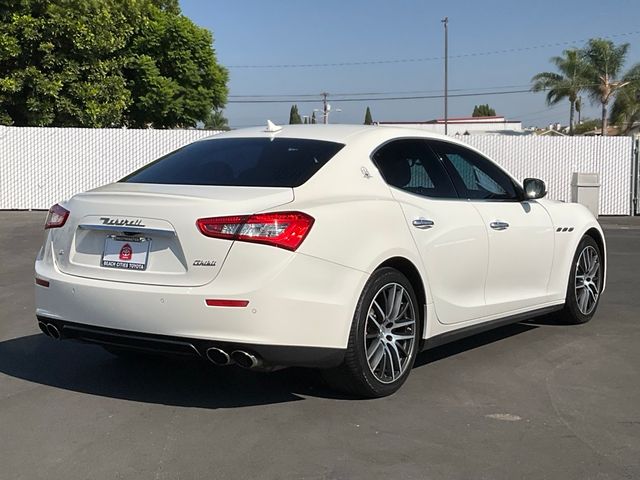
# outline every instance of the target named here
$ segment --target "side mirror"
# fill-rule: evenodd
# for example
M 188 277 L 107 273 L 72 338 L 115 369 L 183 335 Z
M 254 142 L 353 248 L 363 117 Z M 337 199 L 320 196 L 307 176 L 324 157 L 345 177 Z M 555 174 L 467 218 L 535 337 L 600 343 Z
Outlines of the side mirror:
M 547 193 L 545 184 L 542 180 L 534 178 L 526 178 L 523 182 L 523 186 L 525 194 L 525 198 L 530 200 L 535 199 L 543 198 Z

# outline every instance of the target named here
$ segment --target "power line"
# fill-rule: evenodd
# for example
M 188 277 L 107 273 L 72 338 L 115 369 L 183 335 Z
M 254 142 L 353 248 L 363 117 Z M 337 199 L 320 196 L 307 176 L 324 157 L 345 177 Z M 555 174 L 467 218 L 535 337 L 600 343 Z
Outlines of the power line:
M 410 58 L 343 62 L 334 62 L 307 64 L 274 64 L 252 65 L 228 65 L 227 68 L 236 69 L 263 69 L 286 68 L 338 67 L 389 64 L 412 63 L 444 60 L 442 56 L 434 57 Z M 538 49 L 554 47 L 561 47 L 585 42 L 590 39 L 578 39 L 572 40 L 521 47 L 480 52 L 476 52 L 454 55 L 449 55 L 449 58 L 463 58 L 487 56 L 527 51 Z M 605 35 L 601 35 L 600 38 L 615 38 L 635 35 L 640 34 L 640 31 L 634 31 Z
M 333 93 L 330 95 L 334 98 L 340 96 L 364 96 L 383 95 L 426 94 L 430 93 L 441 92 L 443 89 L 435 89 L 431 90 L 396 91 L 378 92 L 353 92 Z M 229 95 L 228 98 L 279 98 L 283 97 L 300 98 L 308 97 L 319 98 L 322 94 L 310 94 L 251 94 L 243 95 L 241 94 Z M 470 88 L 448 89 L 452 92 L 467 92 L 475 90 L 487 90 L 498 89 L 517 88 L 530 87 L 529 83 L 525 84 L 493 86 Z
M 372 97 L 356 98 L 346 98 L 334 99 L 335 101 L 344 102 L 384 101 L 416 100 L 421 99 L 436 99 L 443 98 L 445 95 L 415 95 L 413 96 Z M 248 100 L 231 100 L 226 103 L 231 104 L 257 104 L 280 103 L 317 103 L 320 99 L 301 99 L 291 98 L 289 99 L 270 99 Z M 449 97 L 467 97 L 476 96 L 499 95 L 530 93 L 535 93 L 529 89 L 525 90 L 501 91 L 495 91 L 479 93 L 467 93 L 449 94 Z
M 354 97 L 361 96 L 405 95 L 418 95 L 442 92 L 442 89 L 433 89 L 431 90 L 390 91 L 382 92 L 354 92 L 332 93 L 330 95 L 334 101 L 339 101 L 342 96 Z M 322 94 L 318 93 L 290 93 L 286 94 L 249 94 L 243 95 L 241 94 L 229 95 L 228 98 L 239 99 L 249 99 L 254 98 L 258 99 L 309 98 L 321 99 Z M 449 89 L 450 92 L 457 92 L 472 93 L 477 91 L 479 93 L 486 90 L 498 90 L 515 88 L 520 89 L 527 87 L 531 88 L 531 83 L 523 84 L 491 86 L 467 88 Z M 582 87 L 599 86 L 599 83 L 583 84 Z M 634 81 L 640 78 L 631 77 L 626 80 Z M 547 90 L 541 90 L 542 93 Z
M 442 99 L 445 95 L 439 94 L 437 95 L 423 95 L 401 96 L 374 97 L 354 98 L 334 98 L 333 100 L 337 102 L 394 101 L 428 99 Z M 261 104 L 284 103 L 317 103 L 321 101 L 320 97 L 316 95 L 315 99 L 298 98 L 276 99 L 240 100 L 231 100 L 226 103 L 233 104 Z M 515 94 L 521 94 L 525 93 L 536 94 L 547 90 L 542 90 L 535 92 L 530 89 L 523 89 L 519 90 L 499 91 L 476 92 L 449 94 L 449 97 L 466 97 Z

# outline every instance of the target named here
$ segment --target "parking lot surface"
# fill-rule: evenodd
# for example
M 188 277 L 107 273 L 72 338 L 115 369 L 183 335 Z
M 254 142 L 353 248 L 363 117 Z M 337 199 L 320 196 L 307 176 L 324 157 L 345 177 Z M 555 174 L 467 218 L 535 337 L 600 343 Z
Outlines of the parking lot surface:
M 513 325 L 422 353 L 408 381 L 398 393 L 385 399 L 364 401 L 345 398 L 331 392 L 313 370 L 289 369 L 263 375 L 233 367 L 213 368 L 204 363 L 152 358 L 120 359 L 95 346 L 56 341 L 40 334 L 34 317 L 33 262 L 43 236 L 44 212 L 0 212 L 0 479 L 14 479 L 304 479 L 640 479 L 640 222 L 635 219 L 603 219 L 609 250 L 609 280 L 597 316 L 585 326 L 564 326 L 547 319 Z

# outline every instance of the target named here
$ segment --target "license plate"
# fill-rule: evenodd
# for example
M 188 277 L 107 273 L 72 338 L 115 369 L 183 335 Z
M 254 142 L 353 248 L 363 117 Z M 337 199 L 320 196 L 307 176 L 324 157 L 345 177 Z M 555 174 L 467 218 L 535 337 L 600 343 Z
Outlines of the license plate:
M 111 235 L 106 237 L 105 242 L 104 250 L 101 262 L 102 267 L 123 269 L 136 270 L 142 271 L 146 269 L 150 247 L 151 239 L 143 237 L 127 237 Z

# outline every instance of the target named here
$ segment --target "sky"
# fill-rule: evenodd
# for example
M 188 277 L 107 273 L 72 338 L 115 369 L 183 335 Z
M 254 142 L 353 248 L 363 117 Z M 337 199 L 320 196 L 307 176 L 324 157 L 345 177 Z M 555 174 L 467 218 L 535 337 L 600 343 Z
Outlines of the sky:
M 617 43 L 631 43 L 625 69 L 640 61 L 640 0 L 594 1 L 590 0 L 484 1 L 378 0 L 180 0 L 182 12 L 197 24 L 212 31 L 218 61 L 229 69 L 229 100 L 224 113 L 233 128 L 266 124 L 266 119 L 287 124 L 292 100 L 296 100 L 301 115 L 311 115 L 314 109 L 322 109 L 320 92 L 328 92 L 332 110 L 330 123 L 363 123 L 366 106 L 370 107 L 375 121 L 422 121 L 443 117 L 443 99 L 438 98 L 380 101 L 371 98 L 406 96 L 442 96 L 444 85 L 444 30 L 440 19 L 449 17 L 449 94 L 483 93 L 479 96 L 449 98 L 449 117 L 470 116 L 475 105 L 488 103 L 500 115 L 523 122 L 524 126 L 545 126 L 553 122 L 568 123 L 569 102 L 547 108 L 544 93 L 486 94 L 490 92 L 528 90 L 532 76 L 542 71 L 554 71 L 549 59 L 567 48 L 583 46 L 586 38 L 607 37 Z M 345 66 L 250 68 L 246 66 L 318 64 L 352 63 Z M 584 117 L 599 118 L 599 107 L 585 99 Z M 282 103 L 235 103 L 248 100 L 286 100 Z M 420 59 L 420 61 L 359 64 L 353 63 Z

